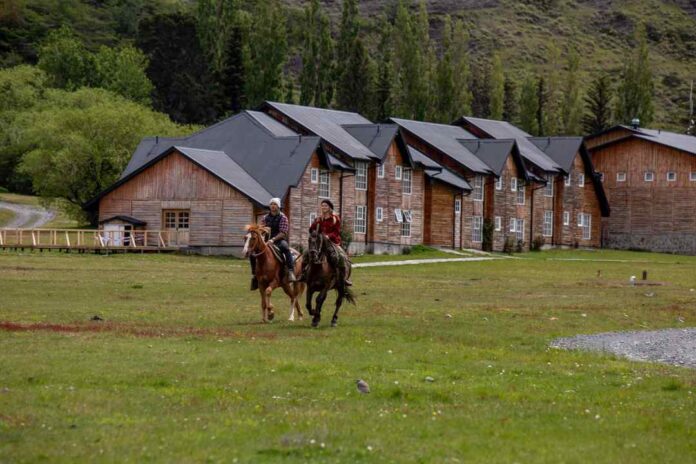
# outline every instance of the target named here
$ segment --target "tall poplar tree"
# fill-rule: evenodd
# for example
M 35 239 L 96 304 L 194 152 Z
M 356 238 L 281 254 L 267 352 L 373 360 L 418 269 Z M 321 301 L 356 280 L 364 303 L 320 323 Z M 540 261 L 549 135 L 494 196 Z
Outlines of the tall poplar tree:
M 612 111 L 611 107 L 612 93 L 610 80 L 608 75 L 603 73 L 598 76 L 592 83 L 585 99 L 586 112 L 583 118 L 583 127 L 585 134 L 593 134 L 601 132 L 610 127 L 612 122 Z
M 629 55 L 626 60 L 617 93 L 616 108 L 616 118 L 618 122 L 625 124 L 630 123 L 633 118 L 638 118 L 641 124 L 648 126 L 654 119 L 654 107 L 653 103 L 654 85 L 649 56 L 645 27 L 642 23 L 636 30 L 636 45 L 633 56 Z
M 503 118 L 504 108 L 504 82 L 505 80 L 501 57 L 500 57 L 499 53 L 495 53 L 492 59 L 491 70 L 491 74 L 489 82 L 489 117 L 492 119 L 499 120 Z

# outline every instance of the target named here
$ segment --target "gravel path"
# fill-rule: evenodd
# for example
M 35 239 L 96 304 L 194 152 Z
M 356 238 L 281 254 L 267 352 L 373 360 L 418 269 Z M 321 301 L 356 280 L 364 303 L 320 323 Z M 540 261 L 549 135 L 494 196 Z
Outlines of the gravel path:
M 683 329 L 668 329 L 652 331 L 602 333 L 591 335 L 580 335 L 573 337 L 555 339 L 551 344 L 551 347 L 565 349 L 574 349 L 609 352 L 636 361 L 653 361 L 678 366 L 696 368 L 696 328 L 687 328 Z
M 50 221 L 55 217 L 55 213 L 44 208 L 0 201 L 0 208 L 9 210 L 15 213 L 15 216 L 11 222 L 4 226 L 6 228 L 38 228 Z
M 467 257 L 465 258 L 442 258 L 422 259 L 387 261 L 363 263 L 357 263 L 352 265 L 352 268 L 365 268 L 372 267 L 397 266 L 442 263 L 462 262 L 483 261 L 498 259 L 494 257 Z

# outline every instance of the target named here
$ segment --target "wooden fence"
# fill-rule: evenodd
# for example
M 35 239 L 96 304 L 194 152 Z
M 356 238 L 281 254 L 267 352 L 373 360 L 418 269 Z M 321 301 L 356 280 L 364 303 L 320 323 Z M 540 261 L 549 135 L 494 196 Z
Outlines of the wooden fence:
M 13 229 L 5 228 L 0 230 L 0 248 L 79 249 L 85 250 L 110 249 L 135 250 L 178 249 L 181 245 L 176 231 L 160 230 L 134 230 L 130 231 L 83 229 Z

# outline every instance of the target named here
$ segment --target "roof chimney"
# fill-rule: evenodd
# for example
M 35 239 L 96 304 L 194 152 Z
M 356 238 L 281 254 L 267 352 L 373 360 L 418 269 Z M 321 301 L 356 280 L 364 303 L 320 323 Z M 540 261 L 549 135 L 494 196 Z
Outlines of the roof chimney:
M 159 136 L 157 136 L 155 137 L 156 145 L 159 143 Z
M 637 130 L 638 129 L 640 125 L 640 121 L 638 117 L 632 119 L 631 124 L 632 128 Z

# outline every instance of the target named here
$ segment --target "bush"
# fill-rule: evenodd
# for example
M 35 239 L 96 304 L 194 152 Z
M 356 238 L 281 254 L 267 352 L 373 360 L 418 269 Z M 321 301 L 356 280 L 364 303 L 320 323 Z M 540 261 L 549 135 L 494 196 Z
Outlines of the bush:
M 515 239 L 511 236 L 507 236 L 505 240 L 503 248 L 503 252 L 507 254 L 512 254 L 514 250 L 515 243 Z
M 540 251 L 543 246 L 544 246 L 545 242 L 545 240 L 543 236 L 537 235 L 534 239 L 531 245 L 531 250 L 534 251 Z
M 402 249 L 402 254 L 405 255 L 410 255 L 412 251 L 412 248 L 407 246 Z
M 347 251 L 352 241 L 352 225 L 347 222 L 342 222 L 340 234 L 341 238 L 342 248 Z

